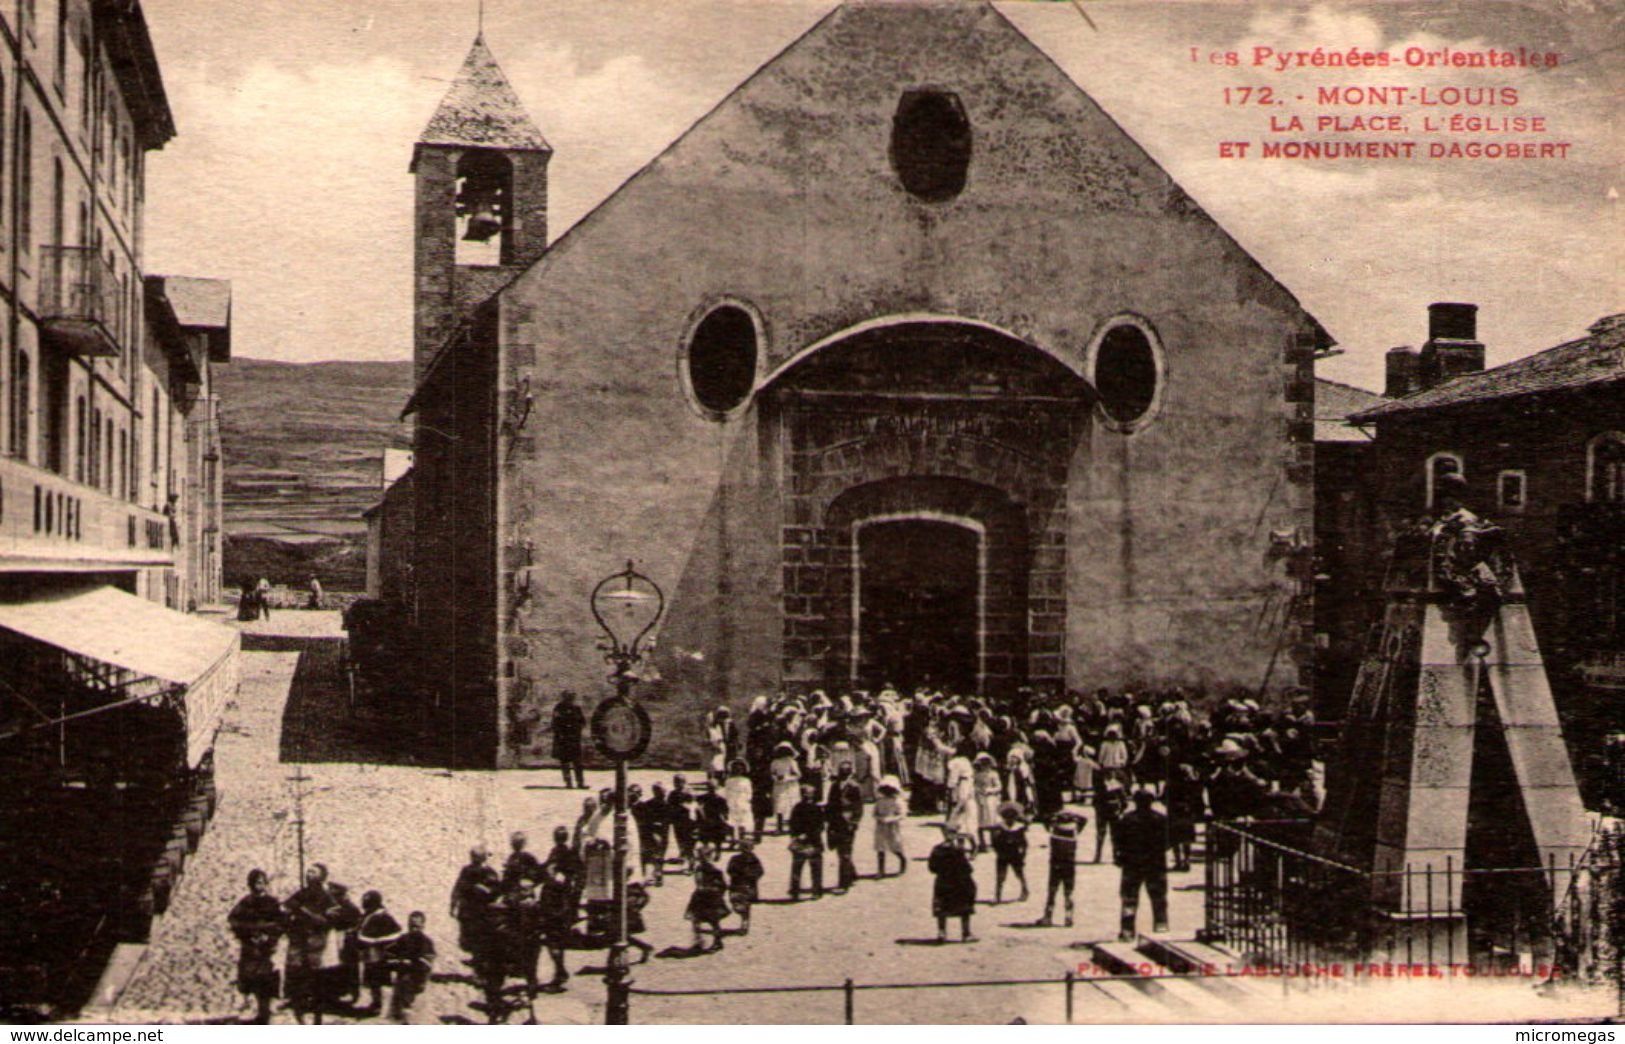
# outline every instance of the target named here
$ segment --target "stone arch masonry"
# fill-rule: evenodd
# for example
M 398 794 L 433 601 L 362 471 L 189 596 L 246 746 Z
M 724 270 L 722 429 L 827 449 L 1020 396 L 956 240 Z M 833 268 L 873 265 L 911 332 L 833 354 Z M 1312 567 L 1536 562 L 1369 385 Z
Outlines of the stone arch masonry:
M 973 518 L 986 527 L 988 542 L 981 671 L 987 693 L 1007 692 L 1019 685 L 1057 686 L 1063 683 L 1066 618 L 1066 488 L 1071 452 L 1085 429 L 1086 416 L 1073 401 L 854 399 L 833 403 L 789 390 L 779 393 L 783 526 L 784 679 L 790 688 L 847 687 L 851 675 L 853 525 L 865 518 L 911 511 L 934 512 Z

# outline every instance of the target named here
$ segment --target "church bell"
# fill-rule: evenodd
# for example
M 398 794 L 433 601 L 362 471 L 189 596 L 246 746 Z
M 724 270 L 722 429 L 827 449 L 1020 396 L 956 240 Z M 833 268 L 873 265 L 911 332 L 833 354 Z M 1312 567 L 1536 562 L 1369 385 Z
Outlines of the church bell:
M 469 176 L 458 196 L 459 213 L 467 215 L 467 224 L 462 238 L 466 241 L 482 243 L 487 242 L 502 231 L 502 222 L 498 210 L 501 188 L 497 180 L 487 176 Z
M 470 213 L 465 233 L 462 238 L 466 241 L 483 243 L 488 241 L 501 231 L 501 223 L 490 203 L 485 201 Z

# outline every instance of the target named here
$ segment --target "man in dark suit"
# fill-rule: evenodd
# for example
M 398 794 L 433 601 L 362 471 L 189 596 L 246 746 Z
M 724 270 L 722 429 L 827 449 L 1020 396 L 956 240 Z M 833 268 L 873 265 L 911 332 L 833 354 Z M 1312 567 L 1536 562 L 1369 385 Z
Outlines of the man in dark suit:
M 1114 855 L 1121 869 L 1120 894 L 1122 904 L 1120 940 L 1134 941 L 1139 894 L 1142 884 L 1151 899 L 1155 934 L 1168 931 L 1167 876 L 1166 852 L 1169 846 L 1169 825 L 1167 817 L 1152 807 L 1156 797 L 1150 790 L 1140 789 L 1134 795 L 1134 809 L 1118 819 L 1114 834 Z
M 573 692 L 566 690 L 561 695 L 553 716 L 552 729 L 553 755 L 560 765 L 566 788 L 585 789 L 582 761 L 582 744 L 586 718 Z
M 828 796 L 825 809 L 827 836 L 830 848 L 836 853 L 838 861 L 837 891 L 846 892 L 858 878 L 853 856 L 853 849 L 864 804 L 862 789 L 853 777 L 853 768 L 851 762 L 843 762 L 838 765 Z
M 811 867 L 813 898 L 821 898 L 823 890 L 823 840 L 826 822 L 824 808 L 817 802 L 817 791 L 813 786 L 804 784 L 801 788 L 801 799 L 792 810 L 788 826 L 791 837 L 790 846 L 792 857 L 790 896 L 793 901 L 799 899 L 801 874 L 803 866 Z

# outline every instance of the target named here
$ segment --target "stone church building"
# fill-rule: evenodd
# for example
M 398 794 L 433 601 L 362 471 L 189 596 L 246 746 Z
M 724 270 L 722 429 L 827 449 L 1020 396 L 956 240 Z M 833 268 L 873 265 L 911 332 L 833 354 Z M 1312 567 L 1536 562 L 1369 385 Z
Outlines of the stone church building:
M 575 689 L 591 707 L 608 689 L 589 598 L 596 582 L 631 560 L 666 590 L 668 609 L 639 693 L 656 721 L 651 762 L 693 760 L 707 710 L 773 691 L 929 685 L 1001 695 L 1019 688 L 1173 685 L 1281 689 L 1308 667 L 1304 548 L 1312 537 L 1313 353 L 1331 342 L 1319 324 L 1046 55 L 987 3 L 846 3 L 766 64 L 559 239 L 547 242 L 548 145 L 480 40 L 415 148 L 417 264 L 415 531 L 416 617 L 425 667 L 438 682 L 459 764 L 516 765 L 547 761 L 547 722 L 560 689 Z

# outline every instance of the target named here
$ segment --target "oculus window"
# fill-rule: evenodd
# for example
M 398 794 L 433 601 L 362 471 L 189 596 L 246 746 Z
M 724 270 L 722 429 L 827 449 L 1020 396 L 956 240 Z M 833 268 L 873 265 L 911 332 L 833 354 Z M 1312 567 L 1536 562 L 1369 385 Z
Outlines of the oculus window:
M 894 115 L 890 149 L 891 163 L 903 187 L 912 195 L 925 202 L 945 202 L 957 196 L 965 188 L 972 151 L 972 138 L 970 124 L 957 94 L 944 90 L 923 89 L 904 92 Z
M 694 328 L 689 340 L 685 366 L 687 381 L 694 400 L 703 410 L 713 415 L 725 415 L 740 407 L 750 397 L 756 378 L 759 340 L 757 325 L 752 315 L 739 305 L 723 304 L 709 311 Z

